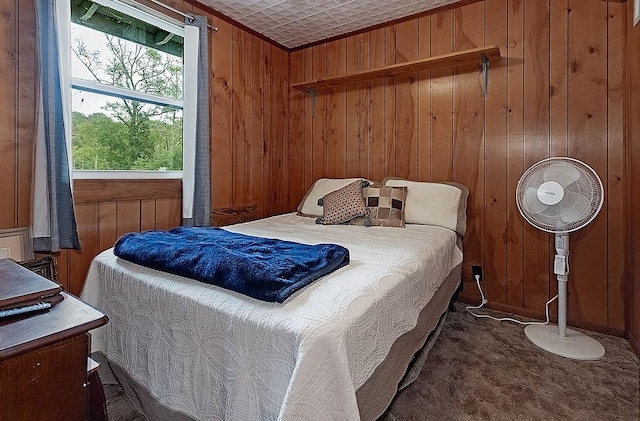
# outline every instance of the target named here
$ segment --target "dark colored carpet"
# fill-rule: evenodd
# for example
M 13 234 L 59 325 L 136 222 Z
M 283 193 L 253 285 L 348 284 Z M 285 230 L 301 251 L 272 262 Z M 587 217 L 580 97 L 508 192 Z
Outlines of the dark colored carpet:
M 638 359 L 625 339 L 593 333 L 588 333 L 604 346 L 606 354 L 602 360 L 589 362 L 571 360 L 551 354 L 538 348 L 527 340 L 522 327 L 516 324 L 476 319 L 467 313 L 462 305 L 456 304 L 457 311 L 449 314 L 444 327 L 418 379 L 406 389 L 399 393 L 382 420 L 386 421 L 405 420 L 441 421 L 488 420 L 494 421 L 507 420 L 595 420 L 640 421 L 640 379 Z M 143 420 L 117 385 L 104 384 L 110 421 Z

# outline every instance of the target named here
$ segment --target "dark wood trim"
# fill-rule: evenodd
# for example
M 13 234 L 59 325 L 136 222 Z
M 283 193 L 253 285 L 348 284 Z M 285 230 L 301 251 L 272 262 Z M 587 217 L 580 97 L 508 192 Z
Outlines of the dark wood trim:
M 625 331 L 622 329 L 611 327 L 603 326 L 587 322 L 575 320 L 568 318 L 566 323 L 571 327 L 575 327 L 603 334 L 621 337 L 625 337 Z M 489 302 L 486 307 L 491 310 L 494 310 L 525 317 L 540 320 L 540 311 L 531 310 L 529 309 L 496 303 Z M 478 303 L 469 299 L 469 297 L 464 296 L 460 296 L 458 301 L 468 304 L 477 305 Z M 550 318 L 551 322 L 557 322 L 557 315 L 553 314 L 550 314 Z
M 131 180 L 91 179 L 76 179 L 73 183 L 75 203 L 94 203 L 123 200 L 136 200 L 170 198 L 182 198 L 182 179 L 145 179 Z

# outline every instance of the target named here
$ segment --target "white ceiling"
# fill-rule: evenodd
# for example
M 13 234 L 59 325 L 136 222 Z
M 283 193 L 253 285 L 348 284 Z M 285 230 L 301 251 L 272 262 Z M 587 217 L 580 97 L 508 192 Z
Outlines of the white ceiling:
M 288 48 L 293 48 L 341 35 L 386 22 L 402 18 L 459 1 L 460 0 L 196 0 L 276 42 Z

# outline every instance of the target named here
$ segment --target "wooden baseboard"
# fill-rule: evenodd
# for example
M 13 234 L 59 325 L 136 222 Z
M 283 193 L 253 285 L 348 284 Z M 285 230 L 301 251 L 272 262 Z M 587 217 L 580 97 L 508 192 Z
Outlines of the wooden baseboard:
M 584 321 L 576 320 L 569 318 L 566 323 L 570 326 L 580 328 L 599 333 L 621 337 L 625 337 L 625 330 L 608 326 L 604 326 Z M 503 312 L 539 320 L 544 318 L 544 313 L 539 311 L 533 310 L 497 303 L 490 302 L 485 306 L 489 309 Z M 469 299 L 471 297 L 463 296 L 462 295 L 457 299 L 461 302 L 476 305 L 478 304 L 477 300 Z M 557 315 L 553 313 L 549 315 L 552 322 L 557 322 Z

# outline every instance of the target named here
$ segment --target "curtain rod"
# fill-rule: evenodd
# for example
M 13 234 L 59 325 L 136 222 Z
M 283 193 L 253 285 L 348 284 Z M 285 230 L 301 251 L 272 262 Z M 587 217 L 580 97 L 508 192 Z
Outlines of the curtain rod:
M 165 4 L 158 0 L 148 0 L 151 2 L 170 11 L 180 15 L 184 17 L 192 17 L 192 15 L 180 11 L 172 7 Z M 207 27 L 212 30 L 216 32 L 218 31 L 218 27 L 213 26 L 207 23 Z

